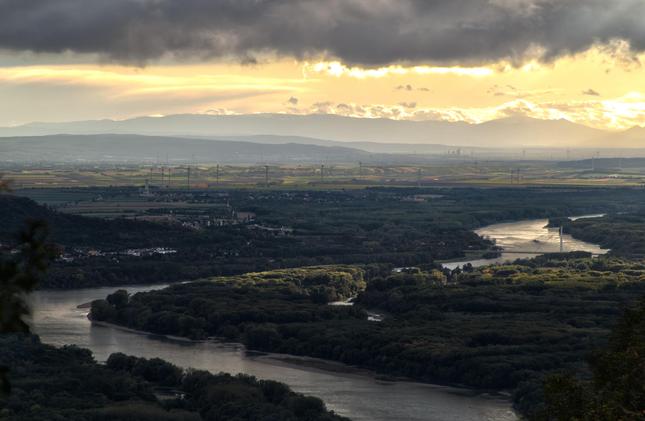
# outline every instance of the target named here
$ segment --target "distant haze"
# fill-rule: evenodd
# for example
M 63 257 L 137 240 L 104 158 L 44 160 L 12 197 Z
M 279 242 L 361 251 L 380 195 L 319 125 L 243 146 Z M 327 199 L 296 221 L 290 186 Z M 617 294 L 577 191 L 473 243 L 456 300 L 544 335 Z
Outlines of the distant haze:
M 119 121 L 101 120 L 60 123 L 35 123 L 9 128 L 0 128 L 0 136 L 33 136 L 57 134 L 139 134 L 143 135 L 220 137 L 243 136 L 295 136 L 343 142 L 374 142 L 394 144 L 448 145 L 487 148 L 529 148 L 533 147 L 550 148 L 645 148 L 645 128 L 635 128 L 621 132 L 612 132 L 595 129 L 562 120 L 540 120 L 523 117 L 513 117 L 480 124 L 470 124 L 462 122 L 428 121 L 409 121 L 382 119 L 353 118 L 330 115 L 293 115 L 279 114 L 217 115 L 184 114 L 161 117 L 142 117 Z
M 80 163 L 87 162 L 167 162 L 171 164 L 197 162 L 211 162 L 244 164 L 253 163 L 297 163 L 346 162 L 369 161 L 379 157 L 364 151 L 346 147 L 297 144 L 261 144 L 248 142 L 153 136 L 102 134 L 98 135 L 55 135 L 0 138 L 0 162 L 12 162 L 17 163 L 45 161 L 50 162 Z
M 354 162 L 415 163 L 437 160 L 489 159 L 506 160 L 566 160 L 620 157 L 645 157 L 645 129 L 635 128 L 621 132 L 602 131 L 562 120 L 541 120 L 519 117 L 502 119 L 480 124 L 469 124 L 461 122 L 425 121 L 420 122 L 383 119 L 365 119 L 326 115 L 253 114 L 220 116 L 197 114 L 184 114 L 161 117 L 143 117 L 120 121 L 102 120 L 59 123 L 33 123 L 22 126 L 0 129 L 0 162 L 166 162 L 208 162 L 248 164 L 259 163 L 342 163 Z

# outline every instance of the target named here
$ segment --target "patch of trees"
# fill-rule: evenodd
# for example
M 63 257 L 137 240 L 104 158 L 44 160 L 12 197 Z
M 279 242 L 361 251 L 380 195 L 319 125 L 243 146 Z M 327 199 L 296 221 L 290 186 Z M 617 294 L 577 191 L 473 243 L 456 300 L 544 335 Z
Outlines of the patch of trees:
M 72 346 L 57 348 L 40 343 L 38 337 L 29 335 L 3 335 L 0 339 L 0 364 L 11 365 L 10 377 L 13 387 L 11 395 L 0 396 L 0 418 L 13 421 L 67 420 L 76 421 L 124 421 L 128 420 L 157 421 L 222 421 L 233 420 L 338 421 L 346 419 L 327 411 L 321 399 L 295 393 L 282 383 L 243 375 L 213 374 L 203 371 L 186 371 L 160 359 L 145 359 L 112 353 L 105 365 L 96 364 L 88 350 Z
M 3 223 L 0 227 L 0 241 L 10 243 L 15 242 L 15 234 L 26 220 L 37 220 L 45 222 L 50 228 L 50 240 L 55 243 L 65 248 L 95 248 L 109 250 L 163 246 L 173 243 L 190 240 L 190 231 L 179 228 L 165 226 L 147 222 L 118 219 L 110 220 L 71 215 L 58 212 L 46 206 L 38 204 L 30 199 L 7 194 L 0 194 L 0 219 Z
M 604 248 L 611 249 L 610 253 L 617 256 L 621 256 L 633 258 L 645 258 L 645 210 L 641 210 L 624 214 L 612 214 L 597 218 L 579 219 L 575 221 L 564 221 L 563 226 L 566 233 L 570 234 L 575 238 L 600 245 Z
M 361 308 L 349 306 L 329 306 L 329 302 L 345 300 L 356 295 L 365 288 L 365 270 L 357 267 L 329 266 L 272 271 L 172 286 L 163 290 L 159 294 L 139 293 L 130 298 L 125 290 L 119 290 L 106 298 L 92 303 L 91 316 L 93 320 L 117 323 L 136 329 L 162 334 L 184 336 L 193 339 L 203 339 L 215 336 L 238 341 L 243 337 L 251 343 L 260 344 L 271 342 L 274 326 L 299 322 L 337 321 L 347 319 L 366 319 L 366 315 Z
M 536 413 L 533 418 L 537 421 L 552 420 L 562 421 L 569 420 L 642 420 L 645 416 L 645 332 L 645 297 L 636 307 L 627 310 L 613 330 L 608 345 L 593 352 L 588 359 L 593 378 L 581 378 L 571 373 L 557 373 L 546 378 L 544 392 L 546 404 L 543 410 Z
M 46 225 L 40 221 L 30 221 L 18 236 L 18 242 L 12 250 L 0 250 L 0 335 L 27 333 L 31 330 L 26 320 L 30 310 L 27 300 L 27 295 L 35 289 L 45 270 L 49 259 L 53 254 L 52 248 L 47 242 L 48 231 Z M 0 363 L 0 394 L 10 392 L 11 384 L 7 377 L 9 367 Z M 0 179 L 0 191 L 6 188 Z

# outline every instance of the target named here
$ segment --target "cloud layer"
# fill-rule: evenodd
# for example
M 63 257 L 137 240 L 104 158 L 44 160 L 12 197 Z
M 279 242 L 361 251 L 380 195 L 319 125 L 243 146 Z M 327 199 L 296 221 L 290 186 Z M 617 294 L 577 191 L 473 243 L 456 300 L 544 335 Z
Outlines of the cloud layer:
M 638 93 L 632 93 L 622 97 L 605 100 L 594 100 L 571 102 L 549 102 L 539 103 L 521 99 L 517 99 L 486 107 L 419 107 L 414 103 L 402 103 L 395 105 L 368 104 L 364 105 L 346 103 L 318 102 L 307 108 L 292 110 L 299 114 L 329 114 L 360 118 L 383 118 L 401 120 L 425 121 L 429 120 L 472 123 L 476 124 L 509 117 L 526 117 L 547 120 L 558 120 L 562 119 L 605 130 L 624 130 L 639 125 L 645 124 L 645 96 Z
M 445 0 L 24 0 L 0 0 L 0 49 L 56 53 L 65 51 L 96 54 L 107 60 L 139 64 L 162 57 L 187 58 L 232 58 L 252 63 L 259 55 L 270 54 L 299 58 L 322 56 L 338 59 L 350 64 L 378 66 L 394 63 L 418 63 L 479 64 L 503 60 L 520 62 L 528 56 L 548 60 L 561 55 L 583 51 L 596 44 L 606 44 L 618 40 L 627 41 L 633 51 L 643 51 L 645 47 L 645 32 L 642 22 L 645 11 L 645 2 L 637 0 Z

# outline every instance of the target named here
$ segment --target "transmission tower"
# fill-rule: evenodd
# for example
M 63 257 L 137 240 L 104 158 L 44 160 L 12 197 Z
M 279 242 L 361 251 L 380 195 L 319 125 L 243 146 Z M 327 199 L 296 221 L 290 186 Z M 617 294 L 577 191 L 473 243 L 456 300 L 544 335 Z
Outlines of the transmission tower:
M 268 190 L 269 187 L 269 166 L 267 165 L 265 165 L 265 185 Z

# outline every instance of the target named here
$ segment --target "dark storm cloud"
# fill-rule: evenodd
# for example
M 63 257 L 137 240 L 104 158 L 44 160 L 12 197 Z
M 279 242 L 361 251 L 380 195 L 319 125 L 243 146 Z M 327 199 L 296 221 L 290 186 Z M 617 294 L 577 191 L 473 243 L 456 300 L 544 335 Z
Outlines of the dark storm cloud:
M 258 54 L 269 53 L 300 58 L 321 54 L 354 64 L 379 65 L 398 62 L 481 63 L 504 59 L 519 61 L 530 51 L 540 46 L 545 60 L 571 52 L 583 51 L 595 43 L 604 43 L 617 39 L 627 40 L 636 52 L 645 49 L 645 31 L 641 22 L 645 12 L 645 2 L 639 0 L 302 0 L 0 0 L 0 48 L 19 51 L 96 53 L 107 59 L 121 62 L 140 63 L 166 56 L 200 58 L 232 57 L 244 62 L 253 62 Z

